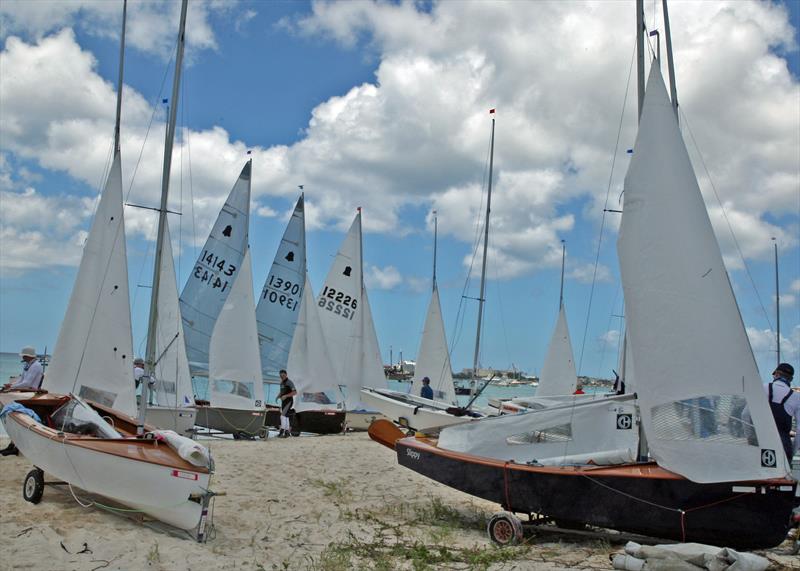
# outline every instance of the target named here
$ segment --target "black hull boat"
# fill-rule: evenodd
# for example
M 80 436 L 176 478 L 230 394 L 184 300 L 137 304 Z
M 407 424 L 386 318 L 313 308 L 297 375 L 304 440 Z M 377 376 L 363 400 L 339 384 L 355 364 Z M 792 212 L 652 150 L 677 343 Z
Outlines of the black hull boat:
M 290 416 L 290 421 L 292 429 L 292 434 L 296 436 L 303 432 L 323 435 L 328 434 L 337 434 L 342 433 L 345 421 L 346 413 L 342 411 L 328 410 L 309 410 L 297 412 Z M 268 427 L 280 428 L 280 409 L 276 407 L 268 407 L 266 413 L 266 423 Z
M 742 550 L 774 547 L 784 541 L 789 528 L 792 510 L 798 500 L 795 496 L 796 481 L 788 480 L 702 484 L 695 483 L 651 463 L 615 466 L 541 467 L 483 458 L 442 450 L 426 439 L 403 438 L 393 443 L 400 464 L 438 482 L 471 495 L 498 503 L 507 511 L 548 516 L 563 528 L 586 524 L 680 542 L 696 542 L 728 546 Z

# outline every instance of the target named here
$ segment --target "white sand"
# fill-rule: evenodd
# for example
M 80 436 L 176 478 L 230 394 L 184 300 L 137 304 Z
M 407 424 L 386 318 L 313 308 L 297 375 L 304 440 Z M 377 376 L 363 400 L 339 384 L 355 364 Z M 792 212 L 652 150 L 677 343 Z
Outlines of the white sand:
M 0 569 L 113 570 L 312 569 L 324 570 L 355 569 L 610 569 L 608 554 L 620 548 L 597 540 L 553 540 L 552 535 L 533 538 L 523 547 L 499 549 L 490 544 L 481 522 L 500 507 L 447 488 L 397 465 L 395 454 L 359 433 L 342 436 L 309 437 L 262 441 L 203 441 L 212 448 L 217 470 L 211 489 L 228 494 L 216 499 L 213 522 L 216 532 L 206 544 L 177 538 L 98 508 L 83 508 L 69 495 L 48 487 L 40 505 L 24 502 L 21 492 L 22 480 L 32 465 L 23 457 L 0 457 L 0 533 L 4 539 L 0 555 Z M 789 568 L 800 569 L 797 559 L 778 554 L 786 548 L 773 550 L 767 556 Z

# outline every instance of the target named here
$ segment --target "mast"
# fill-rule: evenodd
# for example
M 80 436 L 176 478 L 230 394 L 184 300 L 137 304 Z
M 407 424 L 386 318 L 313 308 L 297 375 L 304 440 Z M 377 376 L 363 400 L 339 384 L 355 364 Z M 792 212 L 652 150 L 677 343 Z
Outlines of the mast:
M 673 110 L 678 121 L 678 104 L 676 84 L 673 57 L 671 37 L 670 27 L 667 4 L 667 0 L 662 0 L 664 23 L 665 38 L 667 53 L 668 69 L 670 88 L 670 93 Z
M 185 43 L 185 28 L 188 0 L 182 1 L 175 70 L 165 146 L 162 179 L 162 192 L 159 213 L 157 237 L 150 305 L 145 364 L 148 381 L 142 384 L 143 389 L 137 429 L 137 436 L 144 433 L 144 421 L 149 395 L 149 383 L 154 381 L 156 358 L 156 338 L 158 314 L 157 307 L 158 303 L 162 252 L 165 233 L 171 162 L 177 112 L 181 72 Z
M 776 336 L 776 343 L 777 363 L 781 364 L 780 337 L 780 309 L 779 286 L 778 261 L 778 255 L 777 242 L 775 237 L 773 237 L 774 247 L 775 277 L 776 314 L 777 329 Z
M 116 108 L 116 115 L 114 137 L 114 153 L 120 153 L 120 135 L 121 113 L 121 105 L 123 84 L 124 64 L 125 33 L 126 29 L 126 22 L 127 0 L 123 0 L 123 8 L 122 27 L 120 47 L 119 66 L 119 71 Z
M 473 382 L 471 388 L 471 395 L 475 393 L 475 380 L 477 376 L 482 321 L 484 302 L 486 269 L 489 231 L 489 220 L 491 208 L 491 197 L 493 170 L 493 160 L 495 129 L 495 119 L 493 116 L 492 123 L 490 150 L 490 158 L 485 225 L 482 266 L 479 299 L 478 297 L 479 305 L 476 334 L 476 338 L 473 365 Z M 494 108 L 489 113 L 494 114 Z
M 434 240 L 433 263 L 433 270 L 432 287 L 434 291 L 436 288 L 436 273 L 437 251 L 437 246 L 438 224 L 437 211 L 433 210 L 434 218 Z
M 636 0 L 636 40 L 637 62 L 638 107 L 638 119 L 640 121 L 643 107 L 645 87 L 644 66 L 644 0 Z
M 562 264 L 561 273 L 560 292 L 559 311 L 563 306 L 563 298 L 564 282 L 565 260 L 565 241 L 561 239 L 562 247 Z

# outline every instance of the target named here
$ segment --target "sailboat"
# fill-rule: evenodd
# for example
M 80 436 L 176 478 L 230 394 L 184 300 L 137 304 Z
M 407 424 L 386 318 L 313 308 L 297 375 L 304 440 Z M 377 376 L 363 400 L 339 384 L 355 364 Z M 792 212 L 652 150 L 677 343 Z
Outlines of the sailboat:
M 361 400 L 361 389 L 365 387 L 372 388 L 386 388 L 386 380 L 366 288 L 363 282 L 363 271 L 361 210 L 360 207 L 332 264 L 323 286 L 317 298 L 318 311 L 323 331 L 333 365 L 335 376 L 342 384 L 348 427 L 355 430 L 366 430 L 371 422 L 382 417 L 379 412 L 368 409 Z
M 178 435 L 165 435 L 166 442 L 143 433 L 151 428 L 132 417 L 136 412 L 135 389 L 132 372 L 132 341 L 123 212 L 120 147 L 119 141 L 123 69 L 125 5 L 124 9 L 113 160 L 84 249 L 75 283 L 45 384 L 46 391 L 0 393 L 3 427 L 24 456 L 38 466 L 26 476 L 23 493 L 26 500 L 38 504 L 44 490 L 44 472 L 85 491 L 105 497 L 178 528 L 193 531 L 198 540 L 204 540 L 209 501 L 213 495 L 209 490 L 213 464 L 207 449 Z M 182 5 L 173 99 L 177 97 L 183 53 L 187 0 Z M 165 168 L 161 215 L 165 217 L 169 170 Z M 169 133 L 174 135 L 175 109 L 170 112 Z M 153 357 L 148 354 L 149 376 L 154 377 Z
M 441 427 L 464 422 L 473 418 L 459 407 L 456 399 L 448 348 L 446 339 L 436 278 L 436 239 L 438 220 L 434 216 L 434 264 L 431 299 L 427 313 L 410 393 L 406 393 L 387 389 L 362 389 L 362 399 L 369 406 L 379 411 L 385 416 L 404 427 L 414 431 L 428 432 Z M 419 396 L 423 377 L 429 377 L 434 399 L 429 399 Z
M 449 486 L 498 503 L 511 512 L 542 515 L 569 524 L 589 524 L 661 538 L 724 545 L 743 549 L 773 547 L 785 539 L 797 490 L 759 379 L 757 367 L 677 120 L 676 99 L 670 102 L 657 60 L 650 71 L 641 109 L 639 129 L 624 187 L 624 203 L 618 247 L 627 319 L 626 377 L 634 379 L 641 432 L 649 450 L 649 460 L 624 461 L 625 449 L 631 450 L 633 439 L 614 436 L 622 432 L 635 433 L 636 416 L 624 411 L 632 394 L 561 407 L 563 413 L 550 409 L 482 420 L 442 430 L 439 440 L 407 438 L 386 423 L 377 423 L 369 430 L 373 438 L 395 449 L 400 464 Z M 536 448 L 560 439 L 566 461 L 559 462 L 552 449 L 541 455 Z M 572 419 L 596 409 L 596 420 L 582 430 Z M 609 451 L 619 453 L 603 455 L 600 441 L 614 437 Z M 510 516 L 499 528 L 511 530 Z M 642 33 L 640 2 L 637 34 Z

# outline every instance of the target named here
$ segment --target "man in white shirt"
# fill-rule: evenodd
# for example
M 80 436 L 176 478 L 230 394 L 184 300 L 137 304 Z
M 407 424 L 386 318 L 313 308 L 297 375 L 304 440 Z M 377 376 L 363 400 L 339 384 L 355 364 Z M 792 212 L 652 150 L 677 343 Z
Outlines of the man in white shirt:
M 43 369 L 37 358 L 35 347 L 28 346 L 21 349 L 20 356 L 24 362 L 22 374 L 13 382 L 3 385 L 3 389 L 10 390 L 36 390 L 40 388 L 43 377 Z
M 789 363 L 780 363 L 773 373 L 773 381 L 767 385 L 767 390 L 769 402 L 784 449 L 790 462 L 800 446 L 800 438 L 795 437 L 794 445 L 792 443 L 792 419 L 794 418 L 800 427 L 800 393 L 792 391 L 791 385 L 795 369 Z
M 133 363 L 134 367 L 133 372 L 134 370 L 134 375 L 135 385 L 137 389 L 141 382 L 141 377 L 145 374 L 144 367 L 145 364 L 143 358 L 136 358 Z

